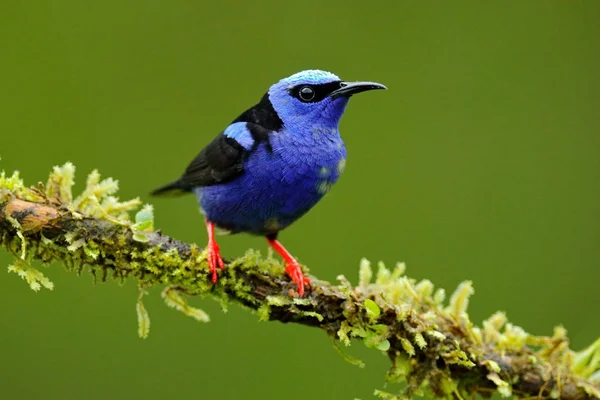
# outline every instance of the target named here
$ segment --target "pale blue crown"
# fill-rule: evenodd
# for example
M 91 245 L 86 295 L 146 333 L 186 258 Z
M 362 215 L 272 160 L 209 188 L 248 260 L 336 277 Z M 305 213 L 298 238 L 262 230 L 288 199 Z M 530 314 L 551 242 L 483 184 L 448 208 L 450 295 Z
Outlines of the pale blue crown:
M 285 78 L 281 79 L 277 85 L 283 84 L 290 88 L 300 84 L 312 84 L 310 85 L 323 84 L 341 80 L 338 76 L 330 72 L 321 70 L 315 70 L 308 70 L 302 71 Z

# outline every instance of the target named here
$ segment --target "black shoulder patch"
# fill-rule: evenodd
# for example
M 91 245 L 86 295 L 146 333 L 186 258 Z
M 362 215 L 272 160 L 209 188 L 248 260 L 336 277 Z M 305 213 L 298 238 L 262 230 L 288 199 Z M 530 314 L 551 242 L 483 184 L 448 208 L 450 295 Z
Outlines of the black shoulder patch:
M 254 144 L 251 150 L 251 152 L 257 148 L 259 144 L 263 142 L 266 143 L 266 147 L 269 152 L 273 151 L 270 141 L 270 135 L 273 131 L 267 129 L 259 125 L 248 122 L 247 121 L 246 126 L 252 136 L 254 140 Z
M 283 122 L 273 107 L 267 92 L 262 98 L 259 103 L 248 109 L 231 123 L 242 122 L 246 122 L 257 125 L 270 131 L 279 131 L 283 126 Z

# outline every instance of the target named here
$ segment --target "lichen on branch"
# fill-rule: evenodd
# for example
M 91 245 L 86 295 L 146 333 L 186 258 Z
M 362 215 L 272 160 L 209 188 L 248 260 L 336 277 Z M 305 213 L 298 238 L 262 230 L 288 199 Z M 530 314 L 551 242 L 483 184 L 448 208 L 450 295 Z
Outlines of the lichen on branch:
M 72 192 L 75 168 L 68 163 L 53 170 L 46 184 L 29 187 L 24 185 L 17 172 L 10 176 L 0 173 L 0 242 L 16 259 L 7 269 L 23 278 L 33 290 L 54 289 L 54 284 L 31 263 L 36 259 L 47 265 L 58 261 L 74 272 L 89 271 L 97 281 L 134 279 L 139 287 L 137 304 L 139 335 L 146 338 L 150 328 L 150 319 L 142 301 L 147 289 L 153 286 L 165 287 L 161 294 L 167 305 L 202 322 L 209 322 L 209 316 L 203 311 L 189 305 L 185 298 L 196 295 L 213 297 L 225 307 L 232 302 L 256 312 L 261 320 L 297 323 L 322 329 L 334 339 L 335 346 L 345 359 L 361 367 L 362 362 L 353 359 L 342 349 L 358 339 L 366 346 L 387 355 L 392 363 L 385 379 L 390 382 L 405 382 L 402 392 L 396 395 L 377 390 L 375 395 L 387 399 L 409 398 L 416 395 L 462 399 L 477 394 L 488 396 L 495 392 L 505 396 L 576 399 L 600 398 L 600 339 L 582 351 L 576 352 L 570 349 L 565 329 L 556 327 L 552 336 L 535 336 L 508 322 L 503 312 L 493 313 L 479 328 L 473 324 L 467 312 L 470 297 L 474 291 L 470 281 L 462 282 L 447 301 L 444 289 L 436 289 L 430 280 L 417 281 L 405 276 L 405 265 L 401 263 L 390 269 L 380 262 L 375 271 L 370 262 L 361 260 L 358 285 L 354 286 L 341 274 L 335 284 L 313 279 L 310 289 L 304 297 L 299 297 L 279 262 L 250 249 L 244 256 L 228 262 L 216 286 L 210 282 L 205 250 L 176 240 L 154 229 L 152 206 L 142 206 L 139 199 L 124 201 L 117 199 L 118 182 L 110 178 L 102 180 L 97 170 L 89 173 L 85 190 L 76 198 Z

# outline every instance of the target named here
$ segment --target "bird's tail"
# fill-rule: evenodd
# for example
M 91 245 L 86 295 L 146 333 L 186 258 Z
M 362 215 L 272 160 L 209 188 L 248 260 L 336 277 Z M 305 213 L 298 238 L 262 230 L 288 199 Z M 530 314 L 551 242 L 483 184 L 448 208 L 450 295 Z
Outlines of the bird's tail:
M 179 196 L 191 192 L 191 188 L 187 185 L 180 179 L 166 185 L 156 189 L 150 193 L 155 196 Z

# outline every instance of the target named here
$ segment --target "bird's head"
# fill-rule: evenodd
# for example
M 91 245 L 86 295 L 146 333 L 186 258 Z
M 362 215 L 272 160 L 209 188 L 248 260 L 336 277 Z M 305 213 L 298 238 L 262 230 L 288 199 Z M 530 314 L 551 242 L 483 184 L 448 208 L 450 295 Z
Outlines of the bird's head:
M 293 129 L 314 126 L 337 128 L 340 119 L 351 96 L 361 92 L 377 89 L 387 89 L 384 85 L 373 82 L 345 82 L 332 73 L 320 70 L 306 70 L 287 77 L 272 85 L 268 92 L 269 100 L 285 127 Z

